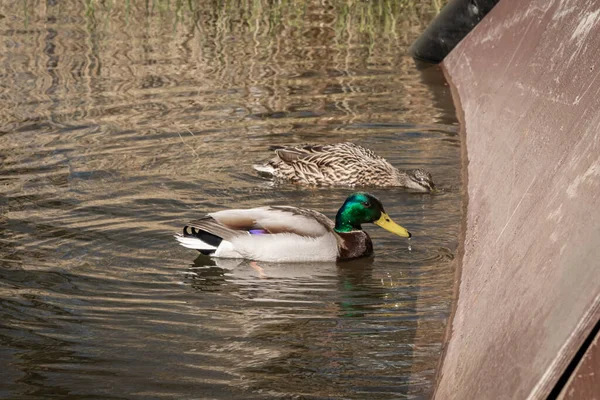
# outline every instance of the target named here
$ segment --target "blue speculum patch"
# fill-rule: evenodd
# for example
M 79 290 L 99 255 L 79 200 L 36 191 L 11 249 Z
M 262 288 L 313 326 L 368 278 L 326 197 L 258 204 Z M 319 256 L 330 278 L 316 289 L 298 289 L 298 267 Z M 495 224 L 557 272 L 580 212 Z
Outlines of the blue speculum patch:
M 268 232 L 266 230 L 262 229 L 252 229 L 248 231 L 251 235 L 256 235 L 267 234 Z

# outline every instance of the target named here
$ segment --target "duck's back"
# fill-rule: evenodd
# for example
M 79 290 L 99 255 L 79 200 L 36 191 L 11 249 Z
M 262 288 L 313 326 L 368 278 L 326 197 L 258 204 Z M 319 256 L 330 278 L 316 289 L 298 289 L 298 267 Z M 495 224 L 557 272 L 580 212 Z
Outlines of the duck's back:
M 395 168 L 388 162 L 368 149 L 352 143 L 339 143 L 328 145 L 307 145 L 295 147 L 280 147 L 275 149 L 277 156 L 268 163 L 272 174 L 276 179 L 311 185 L 323 186 L 338 185 L 361 186 L 387 186 L 393 184 Z

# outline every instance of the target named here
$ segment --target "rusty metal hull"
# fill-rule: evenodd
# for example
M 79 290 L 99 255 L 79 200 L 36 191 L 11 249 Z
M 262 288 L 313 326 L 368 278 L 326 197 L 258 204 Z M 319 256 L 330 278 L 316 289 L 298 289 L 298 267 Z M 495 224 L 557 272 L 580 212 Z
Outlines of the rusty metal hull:
M 600 393 L 600 378 L 597 376 L 600 369 L 600 333 L 596 333 L 589 346 L 586 350 L 583 356 L 570 375 L 568 380 L 565 385 L 557 396 L 558 400 L 572 400 L 591 399 L 598 398 Z
M 524 0 L 519 2 L 502 0 L 486 17 L 444 60 L 443 65 L 452 86 L 464 135 L 466 204 L 458 293 L 435 395 L 436 399 L 517 399 L 546 397 L 600 316 L 600 5 L 597 1 L 574 0 Z

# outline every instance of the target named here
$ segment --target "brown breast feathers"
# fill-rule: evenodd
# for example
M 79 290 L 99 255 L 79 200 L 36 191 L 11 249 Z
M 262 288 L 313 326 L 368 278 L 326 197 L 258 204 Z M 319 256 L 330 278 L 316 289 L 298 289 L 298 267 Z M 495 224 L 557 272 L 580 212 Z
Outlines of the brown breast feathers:
M 361 257 L 369 256 L 373 254 L 373 247 L 372 242 L 368 234 L 363 231 L 354 231 L 356 232 L 340 233 L 336 233 L 341 237 L 342 241 L 338 258 L 338 260 L 346 260 Z

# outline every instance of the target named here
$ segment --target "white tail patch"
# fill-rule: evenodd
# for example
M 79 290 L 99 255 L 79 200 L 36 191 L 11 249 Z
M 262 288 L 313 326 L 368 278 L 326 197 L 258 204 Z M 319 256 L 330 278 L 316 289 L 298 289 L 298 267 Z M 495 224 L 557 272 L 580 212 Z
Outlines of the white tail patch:
M 200 239 L 196 237 L 188 236 L 184 236 L 178 233 L 174 235 L 179 244 L 187 248 L 200 250 L 213 251 L 217 249 L 216 247 L 206 243 Z
M 218 247 L 216 247 L 206 243 L 200 239 L 196 237 L 190 236 L 184 236 L 178 233 L 174 235 L 174 236 L 181 246 L 188 248 L 204 251 L 214 252 L 211 255 L 215 257 L 228 258 L 244 258 L 234 249 L 233 244 L 227 241 L 222 240 Z
M 260 175 L 271 177 L 274 175 L 275 170 L 272 166 L 266 165 L 253 164 L 253 168 L 260 173 Z

